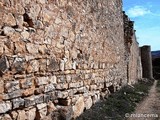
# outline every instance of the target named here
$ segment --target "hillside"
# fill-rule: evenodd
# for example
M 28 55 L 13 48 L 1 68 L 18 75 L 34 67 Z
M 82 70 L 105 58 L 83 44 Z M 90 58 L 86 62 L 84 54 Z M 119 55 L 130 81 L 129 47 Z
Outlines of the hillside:
M 160 58 L 160 50 L 158 51 L 154 51 L 150 52 L 152 53 L 152 59 L 159 58 Z
M 152 54 L 152 59 L 153 71 L 153 75 L 155 79 L 159 79 L 160 77 L 160 51 L 153 51 Z

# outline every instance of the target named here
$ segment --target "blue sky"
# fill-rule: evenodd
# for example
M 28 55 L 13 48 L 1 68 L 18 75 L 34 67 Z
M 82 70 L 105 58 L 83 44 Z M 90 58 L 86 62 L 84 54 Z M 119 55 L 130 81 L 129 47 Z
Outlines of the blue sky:
M 135 27 L 137 39 L 140 45 L 140 46 L 147 45 L 151 45 L 152 51 L 159 50 L 160 50 L 160 0 L 127 0 L 123 0 L 123 8 L 126 13 L 130 18 L 132 20 L 135 22 L 134 29 Z

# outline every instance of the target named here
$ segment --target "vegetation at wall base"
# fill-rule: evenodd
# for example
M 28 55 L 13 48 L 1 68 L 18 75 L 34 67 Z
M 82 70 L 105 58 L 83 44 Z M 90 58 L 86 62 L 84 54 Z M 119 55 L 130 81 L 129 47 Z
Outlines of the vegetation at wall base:
M 156 80 L 158 81 L 157 83 L 157 87 L 159 94 L 160 92 L 160 80 Z
M 128 118 L 125 118 L 125 114 L 128 113 L 132 113 L 135 109 L 135 108 L 139 102 L 143 100 L 148 94 L 150 88 L 153 84 L 153 82 L 152 80 L 148 80 L 144 79 L 146 80 L 141 80 L 133 86 L 129 86 L 129 85 L 123 87 L 118 91 L 110 95 L 109 96 L 106 100 L 96 104 L 89 110 L 86 110 L 86 112 L 82 114 L 79 118 L 76 119 L 80 120 L 123 120 Z

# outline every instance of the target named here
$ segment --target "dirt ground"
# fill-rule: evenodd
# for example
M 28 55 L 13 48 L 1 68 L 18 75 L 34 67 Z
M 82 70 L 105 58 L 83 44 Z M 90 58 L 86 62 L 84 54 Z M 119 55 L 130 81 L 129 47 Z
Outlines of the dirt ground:
M 149 92 L 148 98 L 147 96 L 141 103 L 140 102 L 136 109 L 134 113 L 129 115 L 130 114 L 126 114 L 127 117 L 130 116 L 128 120 L 160 120 L 160 92 L 157 91 L 156 84 L 157 86 L 157 81 L 155 81 Z

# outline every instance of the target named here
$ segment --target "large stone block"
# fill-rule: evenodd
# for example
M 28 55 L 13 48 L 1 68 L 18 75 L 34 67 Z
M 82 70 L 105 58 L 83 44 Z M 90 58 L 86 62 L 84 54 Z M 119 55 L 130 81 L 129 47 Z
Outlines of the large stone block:
M 16 21 L 13 15 L 14 14 L 9 13 L 7 15 L 6 13 L 4 17 L 4 21 L 5 21 L 7 25 L 11 26 L 15 26 L 16 25 Z
M 36 108 L 34 108 L 30 109 L 30 110 L 26 112 L 26 116 L 27 120 L 35 120 L 36 114 Z
M 56 97 L 59 98 L 60 98 L 64 99 L 68 97 L 68 92 L 66 91 L 57 91 L 56 93 Z
M 15 90 L 17 91 L 13 91 L 3 95 L 3 99 L 6 100 L 15 98 L 23 96 L 22 95 L 22 91 L 20 90 Z
M 47 104 L 45 103 L 41 103 L 43 104 L 38 104 L 37 107 L 38 111 L 37 114 L 36 119 L 42 119 L 46 116 L 47 112 Z
M 0 58 L 0 74 L 4 74 L 8 69 L 9 67 L 9 63 L 7 59 L 7 57 L 3 56 Z
M 0 102 L 0 113 L 5 113 L 10 110 L 12 109 L 12 104 L 8 101 L 6 102 Z
M 50 76 L 49 78 L 49 82 L 53 84 L 57 84 L 57 78 L 54 74 L 54 76 Z
M 13 119 L 14 120 L 16 120 L 18 115 L 19 114 L 15 111 L 13 111 L 12 110 L 11 115 Z
M 6 26 L 6 27 L 3 28 L 4 35 L 8 36 L 12 36 L 14 34 L 15 30 L 11 27 Z
M 50 92 L 54 90 L 55 90 L 55 86 L 53 84 L 49 84 L 45 86 L 45 88 L 44 92 L 47 93 L 45 92 Z
M 40 71 L 44 71 L 44 73 L 47 69 L 47 60 L 45 59 L 40 59 L 39 61 L 39 65 L 40 69 L 39 67 Z
M 83 113 L 85 107 L 84 98 L 85 97 L 79 97 L 79 99 L 78 99 L 73 107 L 73 117 L 75 118 L 79 116 L 79 115 Z
M 19 57 L 15 58 L 13 63 L 11 67 L 13 69 L 11 70 L 15 72 L 13 73 L 21 73 L 21 74 L 25 72 L 25 59 L 23 58 L 19 58 L 21 57 L 17 58 Z
M 39 64 L 38 60 L 31 60 L 28 65 L 27 67 L 27 71 L 28 73 L 37 72 L 39 71 Z
M 42 94 L 38 95 L 36 95 L 35 98 L 35 102 L 36 104 L 41 103 L 45 102 L 44 101 L 44 95 Z
M 3 119 L 0 118 L 2 120 L 12 120 L 11 116 L 9 114 L 5 114 L 2 118 Z
M 26 52 L 25 43 L 26 42 L 19 41 L 15 42 L 14 46 L 15 44 L 15 51 L 14 52 L 18 54 L 19 53 L 25 53 Z
M 21 80 L 20 81 L 20 87 L 24 89 L 29 88 L 34 85 L 34 78 L 26 78 Z
M 90 109 L 92 105 L 92 98 L 90 96 L 87 98 L 85 98 L 85 107 L 86 109 Z
M 38 86 L 44 85 L 48 84 L 49 78 L 47 77 L 37 77 L 36 81 L 35 79 L 35 84 Z
M 32 96 L 28 97 L 24 99 L 25 101 L 25 107 L 27 107 L 35 105 L 35 96 Z
M 28 43 L 26 46 L 27 51 L 31 54 L 38 54 L 38 45 L 32 44 L 33 43 Z
M 18 110 L 18 113 L 17 120 L 25 120 L 26 118 L 26 114 L 24 110 Z
M 33 87 L 23 90 L 23 96 L 26 96 L 33 95 L 35 91 L 35 86 L 31 86 Z
M 20 98 L 17 98 L 12 100 L 13 109 L 17 108 L 25 106 L 24 105 L 24 99 Z
M 56 110 L 57 110 L 56 106 L 52 103 L 54 102 L 49 101 L 47 105 L 48 111 L 50 113 L 51 113 Z
M 49 71 L 56 71 L 60 70 L 60 66 L 58 61 L 54 58 L 51 58 L 47 60 L 48 70 Z
M 10 81 L 6 83 L 5 86 L 5 91 L 8 92 L 12 92 L 16 90 L 19 90 L 20 89 L 19 85 L 19 81 Z
M 23 41 L 27 41 L 28 40 L 30 35 L 29 32 L 28 32 L 24 30 L 25 31 L 21 32 L 22 37 Z
M 60 84 L 58 84 L 55 86 L 57 90 L 64 90 L 68 89 L 68 83 L 63 83 L 65 84 L 62 83 Z

